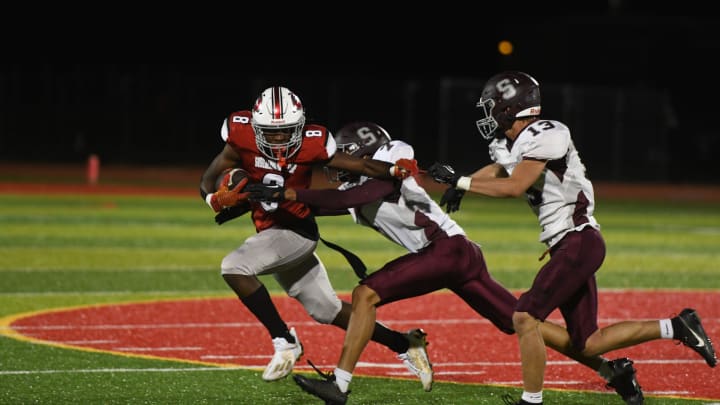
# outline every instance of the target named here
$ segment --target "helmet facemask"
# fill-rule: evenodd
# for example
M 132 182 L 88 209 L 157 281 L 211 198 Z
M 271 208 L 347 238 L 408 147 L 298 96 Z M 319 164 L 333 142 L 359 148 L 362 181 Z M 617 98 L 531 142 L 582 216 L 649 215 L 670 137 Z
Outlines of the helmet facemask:
M 494 100 L 490 99 L 484 100 L 481 98 L 476 105 L 481 111 L 481 118 L 476 121 L 476 125 L 483 138 L 489 140 L 494 137 L 494 133 L 497 129 L 499 125 L 493 116 L 492 113 L 495 104 Z
M 279 161 L 290 158 L 297 153 L 300 148 L 302 141 L 302 130 L 305 120 L 303 116 L 298 123 L 290 125 L 268 126 L 252 123 L 255 134 L 256 143 L 260 151 L 267 157 L 274 160 Z M 279 143 L 270 142 L 266 137 L 267 134 L 275 134 L 278 133 L 284 133 L 289 135 L 287 142 Z
M 278 161 L 282 164 L 298 152 L 302 143 L 303 128 L 305 124 L 305 116 L 303 107 L 299 97 L 285 87 L 274 86 L 264 90 L 257 99 L 253 108 L 251 124 L 255 133 L 256 144 L 261 153 L 272 160 Z M 273 135 L 280 133 L 288 135 L 287 141 L 281 142 L 268 140 L 268 135 Z

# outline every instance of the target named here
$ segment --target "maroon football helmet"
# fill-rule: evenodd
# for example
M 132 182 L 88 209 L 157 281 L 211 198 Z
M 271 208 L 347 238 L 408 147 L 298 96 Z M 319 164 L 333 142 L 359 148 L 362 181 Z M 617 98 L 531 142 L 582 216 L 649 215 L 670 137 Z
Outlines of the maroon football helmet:
M 481 109 L 482 117 L 476 123 L 478 130 L 485 139 L 491 139 L 495 136 L 502 136 L 512 125 L 516 119 L 526 117 L 539 116 L 541 111 L 541 96 L 538 82 L 528 74 L 517 71 L 505 71 L 490 78 L 485 85 L 477 105 Z M 499 127 L 501 133 L 495 133 Z
M 371 122 L 353 122 L 342 127 L 334 136 L 338 150 L 357 157 L 373 156 L 380 147 L 390 142 L 391 138 L 386 130 L 379 125 Z M 356 182 L 360 176 L 354 176 L 347 172 L 342 170 L 328 169 L 326 173 L 330 181 Z

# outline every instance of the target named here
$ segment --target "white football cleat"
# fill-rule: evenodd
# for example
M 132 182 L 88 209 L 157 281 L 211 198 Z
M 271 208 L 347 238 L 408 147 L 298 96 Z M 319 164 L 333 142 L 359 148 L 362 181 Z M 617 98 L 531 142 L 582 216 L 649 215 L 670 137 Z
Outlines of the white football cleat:
M 405 335 L 410 344 L 407 352 L 399 354 L 398 357 L 406 366 L 410 372 L 420 378 L 423 388 L 427 392 L 431 391 L 433 382 L 433 372 L 432 365 L 429 360 L 426 349 L 427 344 L 426 339 L 426 333 L 421 329 L 412 329 Z
M 299 339 L 294 328 L 291 328 L 289 332 L 295 339 L 296 343 L 290 343 L 284 338 L 275 338 L 272 340 L 275 351 L 271 360 L 264 370 L 262 377 L 264 381 L 275 381 L 286 377 L 292 370 L 296 362 L 303 355 L 303 349 Z

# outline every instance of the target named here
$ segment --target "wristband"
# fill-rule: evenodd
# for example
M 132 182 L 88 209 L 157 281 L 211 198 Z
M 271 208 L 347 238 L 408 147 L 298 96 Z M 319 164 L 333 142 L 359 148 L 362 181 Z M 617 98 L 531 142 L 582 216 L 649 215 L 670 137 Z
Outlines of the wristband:
M 214 208 L 212 203 L 212 199 L 214 195 L 214 193 L 210 193 L 205 196 L 205 201 L 208 205 L 209 206 L 214 210 L 216 208 Z
M 470 189 L 472 178 L 470 177 L 463 176 L 458 179 L 455 188 L 466 191 Z
M 396 165 L 393 165 L 389 167 L 389 173 L 391 177 L 395 177 L 396 167 Z

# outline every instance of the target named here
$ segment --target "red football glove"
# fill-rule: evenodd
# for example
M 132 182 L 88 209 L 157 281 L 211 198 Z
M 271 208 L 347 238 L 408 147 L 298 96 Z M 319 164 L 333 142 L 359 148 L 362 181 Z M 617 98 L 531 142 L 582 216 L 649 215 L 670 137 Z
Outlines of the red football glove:
M 228 185 L 232 177 L 231 170 L 232 169 L 227 169 L 223 171 L 225 173 L 222 179 L 219 183 L 220 184 L 216 184 L 216 191 L 225 191 L 229 190 Z
M 419 172 L 417 161 L 414 159 L 403 159 L 405 158 L 397 160 L 394 166 L 389 169 L 391 176 L 396 177 L 403 179 L 408 177 L 417 175 Z
M 233 184 L 234 179 L 237 183 L 249 174 L 243 169 L 239 168 L 229 168 L 222 171 L 222 177 L 218 176 L 220 180 L 215 184 L 216 191 L 224 190 L 228 190 Z
M 220 187 L 216 192 L 211 195 L 210 204 L 215 212 L 219 212 L 224 208 L 232 207 L 243 201 L 247 201 L 250 193 L 244 193 L 242 192 L 249 179 L 244 177 L 234 188 L 230 189 L 228 188 L 226 179 L 224 178 Z M 231 175 L 229 173 L 226 177 Z

